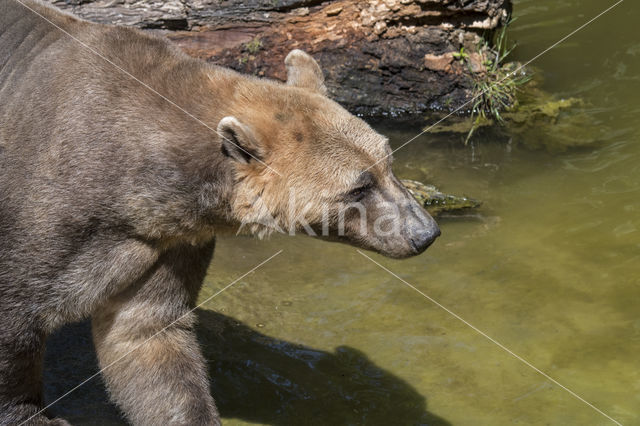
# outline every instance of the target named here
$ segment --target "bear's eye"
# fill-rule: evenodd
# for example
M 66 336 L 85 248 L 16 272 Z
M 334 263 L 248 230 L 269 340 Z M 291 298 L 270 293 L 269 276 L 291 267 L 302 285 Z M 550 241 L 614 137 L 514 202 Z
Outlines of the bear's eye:
M 358 202 L 362 200 L 370 189 L 371 185 L 365 185 L 356 188 L 352 190 L 348 193 L 348 198 L 352 201 Z

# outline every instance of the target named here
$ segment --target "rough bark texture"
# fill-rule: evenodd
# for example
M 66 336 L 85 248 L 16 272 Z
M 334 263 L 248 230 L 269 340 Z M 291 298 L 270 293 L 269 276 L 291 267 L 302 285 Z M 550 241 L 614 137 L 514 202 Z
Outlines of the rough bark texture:
M 470 97 L 471 74 L 483 70 L 483 53 L 479 51 L 480 34 L 493 31 L 505 22 L 511 10 L 511 0 L 378 0 L 356 1 L 334 0 L 175 0 L 163 1 L 101 0 L 52 0 L 53 4 L 92 21 L 136 26 L 145 29 L 160 30 L 191 55 L 243 72 L 280 79 L 285 79 L 284 58 L 291 49 L 300 48 L 313 55 L 319 62 L 324 71 L 330 95 L 354 113 L 365 115 L 393 115 L 422 112 L 431 109 L 453 109 Z M 463 46 L 469 57 L 463 63 L 454 56 Z

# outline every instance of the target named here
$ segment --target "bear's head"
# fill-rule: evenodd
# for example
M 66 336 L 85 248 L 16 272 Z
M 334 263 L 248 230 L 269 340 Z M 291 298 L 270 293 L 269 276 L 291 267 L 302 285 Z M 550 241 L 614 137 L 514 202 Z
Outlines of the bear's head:
M 325 239 L 344 242 L 396 258 L 408 257 L 423 252 L 440 234 L 437 224 L 406 190 L 393 173 L 391 150 L 387 140 L 364 122 L 327 97 L 322 72 L 313 58 L 300 50 L 293 50 L 285 60 L 288 79 L 286 84 L 250 78 L 237 85 L 230 109 L 231 114 L 220 121 L 217 130 L 221 137 L 222 151 L 231 164 L 234 177 L 230 215 L 245 229 L 260 236 L 275 230 L 288 233 L 302 232 Z

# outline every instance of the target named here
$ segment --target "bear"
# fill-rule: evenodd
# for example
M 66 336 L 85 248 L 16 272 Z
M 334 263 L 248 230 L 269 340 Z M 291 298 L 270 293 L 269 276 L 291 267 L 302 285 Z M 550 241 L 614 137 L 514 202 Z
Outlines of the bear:
M 310 55 L 295 49 L 285 57 L 286 82 L 251 77 L 190 57 L 162 37 L 131 28 L 90 23 L 35 0 L 0 0 L 0 325 L 0 424 L 68 424 L 62 419 L 48 419 L 42 405 L 42 358 L 46 336 L 66 323 L 90 318 L 96 352 L 109 395 L 132 424 L 218 425 L 221 420 L 210 392 L 206 366 L 193 330 L 195 318 L 192 311 L 214 249 L 216 234 L 232 224 L 260 236 L 276 231 L 292 230 L 374 251 L 397 259 L 421 254 L 440 234 L 437 224 L 410 195 L 391 171 L 392 153 L 387 139 L 329 98 L 320 67 Z

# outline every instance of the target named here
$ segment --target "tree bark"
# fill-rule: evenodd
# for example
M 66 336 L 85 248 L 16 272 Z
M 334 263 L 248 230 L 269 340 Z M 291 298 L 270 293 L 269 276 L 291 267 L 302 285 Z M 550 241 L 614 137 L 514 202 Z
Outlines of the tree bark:
M 167 1 L 123 0 L 49 0 L 54 4 L 91 21 L 135 26 L 145 29 L 161 31 L 189 54 L 241 72 L 285 80 L 284 56 L 294 48 L 302 49 L 314 56 L 323 69 L 330 96 L 354 113 L 367 116 L 414 114 L 435 109 L 453 109 L 470 99 L 473 73 L 483 72 L 484 54 L 481 48 L 481 35 L 490 33 L 506 22 L 511 11 L 511 0 L 375 0 L 357 1 L 335 0 L 171 0 Z M 468 57 L 461 62 L 455 55 L 463 48 Z

